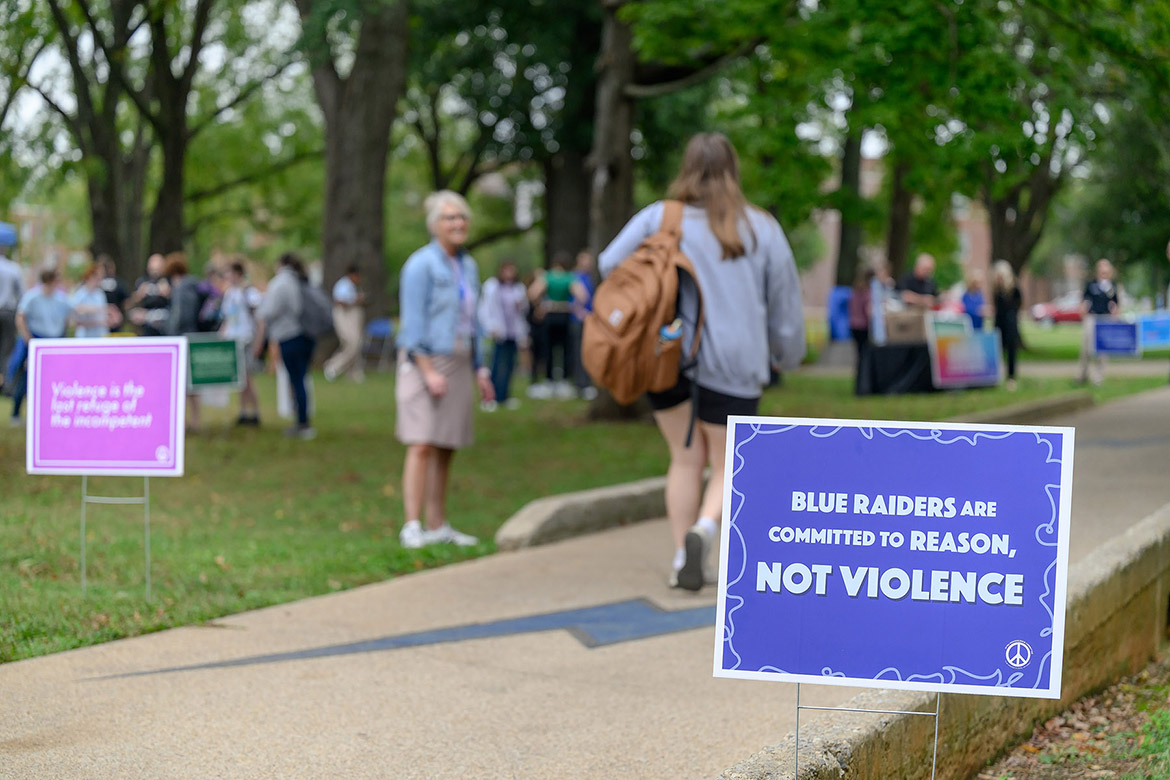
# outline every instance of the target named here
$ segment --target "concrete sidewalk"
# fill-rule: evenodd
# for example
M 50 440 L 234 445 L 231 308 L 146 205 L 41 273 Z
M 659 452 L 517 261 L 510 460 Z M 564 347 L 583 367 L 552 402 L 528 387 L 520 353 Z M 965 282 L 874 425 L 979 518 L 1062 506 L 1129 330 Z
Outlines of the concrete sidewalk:
M 210 626 L 186 628 L 0 666 L 0 778 L 383 778 L 710 777 L 785 735 L 794 725 L 794 686 L 712 679 L 714 590 L 693 594 L 667 590 L 665 579 L 670 552 L 665 522 L 657 521 L 456 565 L 333 595 L 225 618 Z M 1170 389 L 1161 389 L 1051 422 L 1077 426 L 1071 560 L 1076 561 L 1170 500 Z M 805 686 L 801 699 L 808 704 L 844 703 L 855 689 Z

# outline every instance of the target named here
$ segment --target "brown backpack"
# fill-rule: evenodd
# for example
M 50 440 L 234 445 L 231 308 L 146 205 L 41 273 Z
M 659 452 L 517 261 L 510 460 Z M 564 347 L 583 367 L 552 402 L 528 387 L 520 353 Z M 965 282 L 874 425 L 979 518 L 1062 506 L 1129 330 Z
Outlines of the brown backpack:
M 597 385 L 606 389 L 620 405 L 629 405 L 647 391 L 661 392 L 670 389 L 678 382 L 682 352 L 682 338 L 665 338 L 662 330 L 676 321 L 680 274 L 687 273 L 698 291 L 698 279 L 691 261 L 680 251 L 682 202 L 665 200 L 663 219 L 659 231 L 645 240 L 635 252 L 621 262 L 597 289 L 593 301 L 593 310 L 584 321 L 581 354 L 584 366 Z M 700 292 L 694 339 L 686 367 L 694 363 L 698 351 L 702 324 L 702 303 Z

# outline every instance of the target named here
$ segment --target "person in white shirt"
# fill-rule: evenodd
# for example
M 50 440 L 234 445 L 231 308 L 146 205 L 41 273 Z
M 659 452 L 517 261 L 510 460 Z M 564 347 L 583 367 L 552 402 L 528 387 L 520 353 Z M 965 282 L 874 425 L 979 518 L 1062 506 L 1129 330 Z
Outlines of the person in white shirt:
M 360 289 L 360 271 L 356 265 L 350 265 L 343 276 L 336 283 L 332 290 L 334 328 L 339 340 L 339 348 L 324 364 L 324 377 L 330 381 L 347 372 L 354 382 L 364 381 L 364 372 L 362 364 L 362 342 L 364 323 L 364 294 Z
M 519 349 L 527 345 L 529 333 L 527 317 L 529 306 L 527 290 L 524 284 L 518 280 L 517 265 L 511 260 L 503 260 L 496 275 L 485 281 L 482 288 L 479 316 L 484 328 L 493 340 L 493 354 L 491 364 L 491 379 L 495 392 L 495 400 L 482 402 L 481 406 L 486 411 L 494 411 L 499 403 L 512 410 L 518 406 L 518 400 L 510 396 L 510 383 Z
M 68 301 L 73 310 L 73 316 L 75 324 L 74 336 L 78 338 L 101 338 L 109 335 L 109 305 L 104 291 L 101 286 L 105 275 L 104 267 L 97 263 L 91 263 L 86 269 L 81 284 L 70 296 Z
M 249 363 L 253 350 L 255 331 L 254 311 L 260 304 L 262 296 L 256 288 L 248 283 L 244 267 L 238 260 L 229 265 L 226 275 L 228 286 L 224 293 L 221 305 L 222 321 L 219 335 L 242 344 L 245 357 L 244 366 L 244 386 L 240 394 L 240 412 L 236 425 L 259 425 L 259 413 L 258 400 L 251 377 L 252 371 Z
M 16 319 L 17 308 L 23 294 L 23 273 L 20 265 L 8 257 L 11 247 L 0 245 L 0 370 L 7 366 L 16 343 L 17 334 Z M 0 373 L 0 386 L 4 381 L 4 377 Z

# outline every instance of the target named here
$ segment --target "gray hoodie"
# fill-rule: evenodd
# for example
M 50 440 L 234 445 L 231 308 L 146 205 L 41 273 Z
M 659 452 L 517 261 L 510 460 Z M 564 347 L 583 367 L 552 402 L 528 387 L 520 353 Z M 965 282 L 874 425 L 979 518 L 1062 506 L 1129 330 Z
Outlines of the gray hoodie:
M 697 384 L 720 393 L 743 398 L 758 398 L 768 383 L 771 363 L 785 370 L 793 370 L 802 362 L 806 349 L 801 291 L 792 251 L 780 226 L 770 214 L 750 207 L 746 216 L 754 237 L 741 225 L 746 255 L 723 261 L 721 247 L 710 229 L 705 209 L 687 205 L 683 211 L 681 249 L 696 269 L 704 303 L 704 321 L 696 371 L 689 372 Z M 637 213 L 599 256 L 599 269 L 604 277 L 661 227 L 663 202 L 655 202 Z M 689 345 L 693 337 L 694 292 L 680 284 L 680 315 L 684 320 L 684 344 Z

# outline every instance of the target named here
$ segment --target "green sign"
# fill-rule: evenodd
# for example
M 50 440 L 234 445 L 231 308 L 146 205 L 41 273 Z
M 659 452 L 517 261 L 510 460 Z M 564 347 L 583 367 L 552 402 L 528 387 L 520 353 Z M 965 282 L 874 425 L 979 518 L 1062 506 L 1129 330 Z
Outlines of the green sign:
M 214 336 L 188 336 L 189 345 L 188 352 L 189 367 L 188 374 L 188 388 L 193 391 L 224 388 L 240 389 L 244 385 L 242 344 L 233 340 L 227 340 Z

